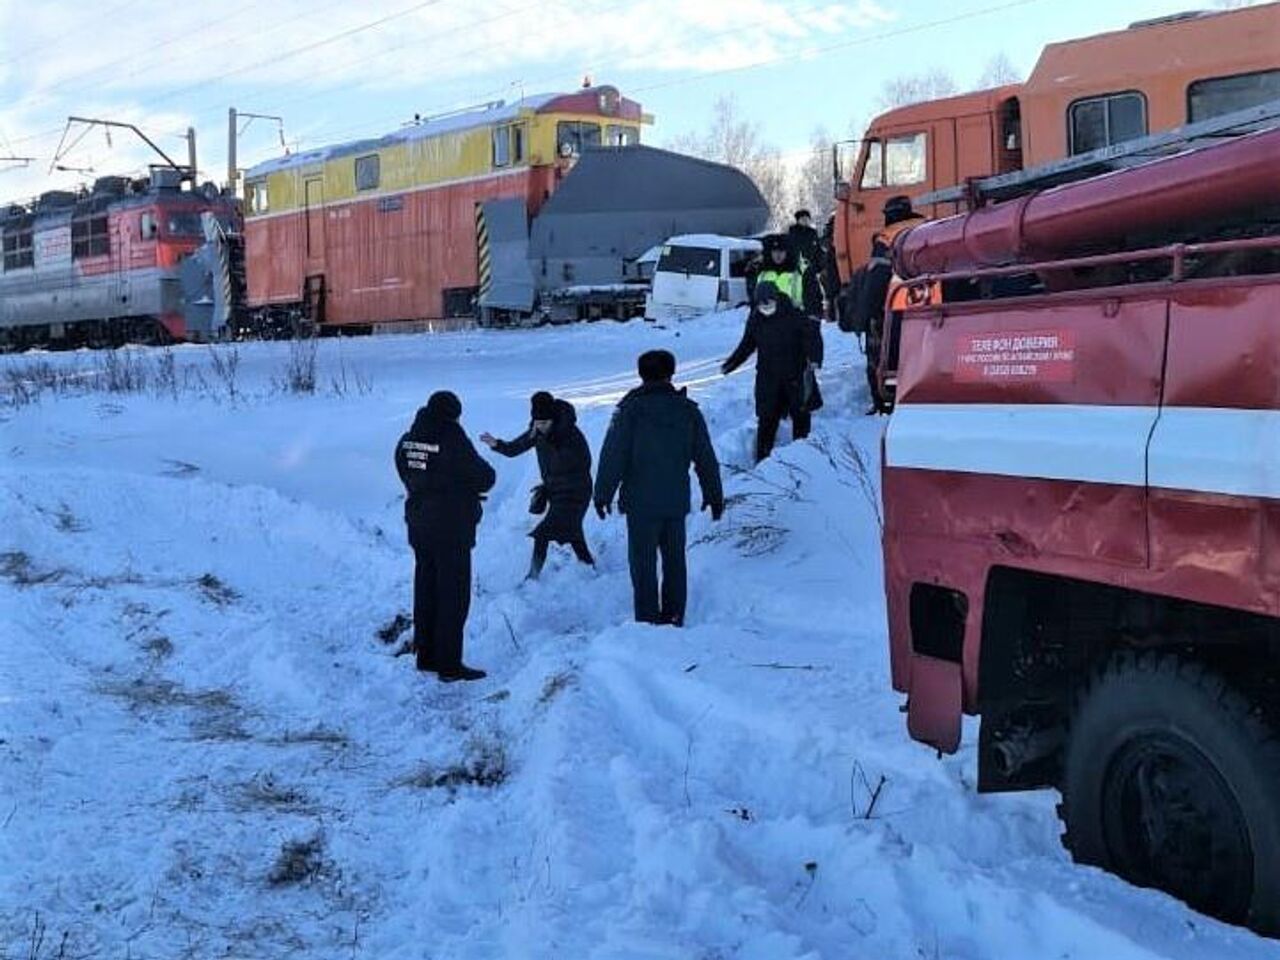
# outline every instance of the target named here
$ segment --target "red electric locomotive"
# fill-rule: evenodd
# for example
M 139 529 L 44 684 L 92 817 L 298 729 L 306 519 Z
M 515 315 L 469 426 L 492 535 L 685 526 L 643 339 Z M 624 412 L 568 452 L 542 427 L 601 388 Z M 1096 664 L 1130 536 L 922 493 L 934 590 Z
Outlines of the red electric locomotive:
M 181 171 L 156 167 L 148 178 L 100 177 L 89 192 L 48 191 L 31 204 L 0 208 L 0 349 L 20 349 L 31 346 L 107 346 L 130 342 L 166 342 L 176 339 L 202 339 L 210 334 L 188 315 L 179 265 L 206 241 L 204 214 L 229 225 L 237 216 L 234 202 L 209 184 L 199 190 L 185 189 Z

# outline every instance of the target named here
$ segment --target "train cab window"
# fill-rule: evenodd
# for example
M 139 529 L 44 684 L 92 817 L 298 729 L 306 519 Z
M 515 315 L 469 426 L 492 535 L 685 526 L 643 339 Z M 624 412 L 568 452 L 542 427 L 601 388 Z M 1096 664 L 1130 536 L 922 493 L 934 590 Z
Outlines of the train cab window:
M 373 154 L 356 158 L 354 162 L 354 173 L 356 191 L 373 190 L 380 186 L 380 158 L 378 154 Z
M 557 155 L 564 157 L 580 155 L 584 148 L 601 146 L 601 132 L 599 124 L 576 121 L 560 121 L 557 126 Z
M 33 233 L 31 229 L 12 231 L 5 230 L 3 237 L 3 270 L 8 271 L 34 267 L 34 255 Z
M 265 180 L 247 184 L 248 201 L 250 212 L 254 214 L 266 214 L 269 209 L 269 198 L 267 184 Z
M 522 124 L 509 124 L 494 128 L 492 135 L 492 161 L 495 168 L 523 163 L 525 159 L 525 130 Z
M 1090 152 L 1144 136 L 1148 133 L 1146 99 L 1142 93 L 1131 91 L 1074 101 L 1068 109 L 1068 122 L 1070 138 L 1070 150 L 1073 155 Z
M 639 140 L 639 133 L 638 128 L 622 125 L 612 124 L 607 126 L 607 145 L 616 147 L 625 146 L 631 146 L 637 144 Z
M 172 237 L 196 238 L 203 235 L 201 214 L 193 212 L 170 213 L 167 219 L 165 232 L 167 236 Z
M 104 214 L 72 220 L 72 254 L 73 260 L 105 255 L 110 252 L 108 216 Z
M 1280 69 L 1276 69 L 1196 81 L 1188 86 L 1188 122 L 1195 122 L 1260 105 L 1280 98 Z
M 150 240 L 156 238 L 158 231 L 158 225 L 154 214 L 148 212 L 141 214 L 139 222 L 139 235 L 142 240 Z
M 492 132 L 492 162 L 494 167 L 504 167 L 511 164 L 510 148 L 511 144 L 511 131 L 509 126 L 496 126 Z

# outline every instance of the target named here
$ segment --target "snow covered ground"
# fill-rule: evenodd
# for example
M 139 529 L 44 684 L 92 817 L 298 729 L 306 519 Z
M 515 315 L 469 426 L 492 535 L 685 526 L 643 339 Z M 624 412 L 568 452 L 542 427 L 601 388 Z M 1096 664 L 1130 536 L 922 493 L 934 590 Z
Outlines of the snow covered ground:
M 289 344 L 239 345 L 234 400 L 204 347 L 172 350 L 177 375 L 141 394 L 66 393 L 0 411 L 0 958 L 625 958 L 1250 958 L 1276 955 L 1275 944 L 1198 916 L 1170 898 L 1071 864 L 1059 845 L 1053 794 L 978 796 L 972 745 L 944 760 L 909 739 L 888 676 L 878 544 L 878 420 L 865 417 L 854 345 L 828 331 L 827 402 L 810 441 L 783 446 L 762 468 L 751 469 L 751 374 L 717 375 L 742 323 L 735 314 L 659 330 L 641 323 L 321 342 L 317 394 L 298 397 L 271 388 L 289 362 Z M 481 684 L 439 686 L 376 634 L 409 605 L 411 568 L 390 452 L 430 391 L 450 386 L 463 397 L 466 429 L 512 436 L 527 423 L 527 395 L 543 387 L 574 400 L 596 450 L 614 401 L 632 384 L 634 355 L 656 345 L 673 349 L 708 418 L 725 466 L 730 507 L 723 522 L 691 518 L 691 608 L 684 632 L 632 625 L 622 522 L 588 523 L 598 572 L 555 555 L 540 583 L 525 584 L 533 458 L 503 461 L 480 534 L 467 659 L 491 672 Z M 42 358 L 77 383 L 100 354 Z M 0 357 L 0 379 L 34 360 Z M 139 351 L 135 360 L 160 367 L 160 351 Z

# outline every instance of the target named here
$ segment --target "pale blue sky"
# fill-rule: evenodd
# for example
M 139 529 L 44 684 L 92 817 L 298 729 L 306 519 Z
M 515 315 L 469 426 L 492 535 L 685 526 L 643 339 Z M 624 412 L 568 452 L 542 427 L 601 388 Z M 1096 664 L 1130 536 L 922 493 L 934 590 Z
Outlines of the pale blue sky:
M 302 147 L 386 132 L 417 112 L 429 114 L 484 100 L 576 86 L 584 74 L 616 85 L 658 118 L 646 139 L 659 144 L 705 123 L 718 96 L 733 95 L 760 125 L 767 141 L 787 152 L 802 149 L 816 125 L 846 136 L 851 122 L 871 117 L 884 79 L 937 67 L 950 72 L 963 88 L 973 86 L 988 59 L 1002 51 L 1025 74 L 1046 42 L 1096 33 L 1193 7 L 1196 0 L 843 0 L 546 0 L 542 2 L 453 0 L 227 0 L 223 3 L 176 5 L 169 0 L 102 0 L 91 9 L 83 0 L 0 0 L 0 151 L 37 157 L 29 167 L 0 173 L 0 197 L 22 197 L 87 175 L 47 171 L 66 117 L 72 113 L 126 118 L 145 126 L 170 151 L 184 149 L 175 135 L 191 123 L 199 130 L 201 167 L 211 179 L 224 176 L 227 106 L 285 116 L 286 139 Z M 135 168 L 147 158 L 125 138 L 93 133 L 63 159 L 64 166 L 93 168 L 96 175 Z M 274 131 L 260 124 L 247 131 L 241 147 L 242 166 L 280 152 Z

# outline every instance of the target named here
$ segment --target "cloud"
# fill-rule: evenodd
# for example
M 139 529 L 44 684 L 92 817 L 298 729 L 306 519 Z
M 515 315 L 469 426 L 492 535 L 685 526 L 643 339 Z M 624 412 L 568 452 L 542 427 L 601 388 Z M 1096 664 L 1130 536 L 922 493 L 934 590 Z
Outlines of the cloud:
M 805 48 L 862 31 L 893 18 L 877 0 L 826 2 L 775 0 L 539 0 L 504 0 L 479 6 L 466 0 L 278 0 L 175 5 L 167 0 L 101 0 L 91 19 L 80 0 L 0 0 L 0 132 L 19 152 L 51 155 L 67 114 L 104 115 L 174 132 L 193 124 L 209 134 L 204 152 L 212 170 L 220 160 L 223 120 L 228 105 L 284 115 L 291 131 L 306 130 L 317 140 L 337 139 L 357 127 L 361 136 L 393 128 L 406 107 L 427 114 L 523 90 L 571 89 L 586 72 L 604 82 L 617 75 L 667 77 L 729 69 L 801 55 Z M 138 164 L 145 154 L 127 147 L 107 152 L 104 139 L 96 133 L 97 147 L 85 154 L 96 162 Z M 0 176 L 0 197 L 37 178 L 12 172 Z M 272 150 L 270 132 L 254 130 L 263 150 Z

